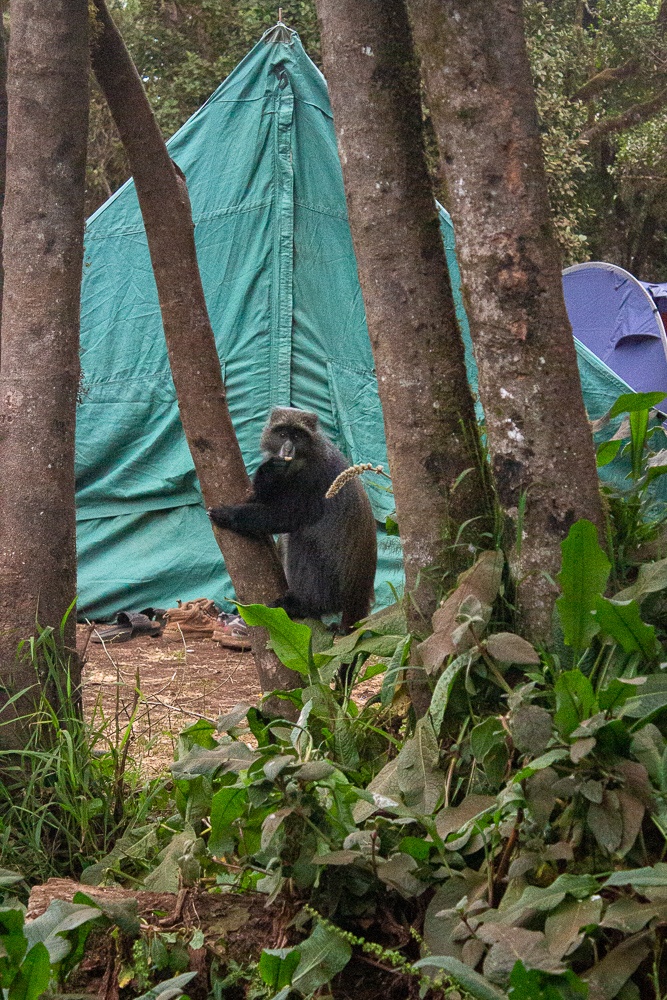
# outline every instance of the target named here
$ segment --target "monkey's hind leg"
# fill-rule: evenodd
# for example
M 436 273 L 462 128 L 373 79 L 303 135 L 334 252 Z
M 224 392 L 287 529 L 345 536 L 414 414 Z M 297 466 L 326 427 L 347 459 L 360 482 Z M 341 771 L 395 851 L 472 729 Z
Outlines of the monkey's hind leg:
M 305 602 L 291 591 L 289 591 L 281 598 L 273 603 L 273 607 L 282 607 L 291 619 L 320 618 L 319 612 Z

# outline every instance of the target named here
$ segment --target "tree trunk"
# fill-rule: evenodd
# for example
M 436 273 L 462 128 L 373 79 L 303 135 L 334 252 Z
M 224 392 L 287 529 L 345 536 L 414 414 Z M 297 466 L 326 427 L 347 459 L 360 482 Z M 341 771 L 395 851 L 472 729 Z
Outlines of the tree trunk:
M 92 51 L 93 68 L 127 152 L 142 213 L 158 293 L 168 354 L 184 431 L 192 455 L 206 506 L 242 503 L 251 487 L 229 414 L 214 336 L 209 320 L 196 255 L 192 217 L 185 179 L 170 158 L 133 63 L 103 0 L 94 0 L 99 25 Z M 273 540 L 251 540 L 227 531 L 214 531 L 239 601 L 270 604 L 287 588 Z M 302 683 L 299 675 L 285 668 L 267 647 L 264 630 L 253 629 L 252 646 L 262 691 L 294 687 Z
M 521 617 L 529 639 L 545 640 L 550 633 L 555 590 L 547 575 L 553 577 L 560 565 L 560 543 L 575 520 L 586 517 L 602 529 L 603 517 L 592 439 L 584 407 L 572 335 L 562 295 L 560 258 L 551 222 L 534 94 L 525 43 L 521 3 L 504 0 L 409 0 L 416 44 L 421 57 L 427 99 L 439 145 L 441 170 L 448 188 L 479 371 L 480 396 L 486 414 L 488 442 L 497 493 L 505 517 L 506 547 L 516 586 Z
M 7 3 L 0 1 L 0 323 L 2 314 L 2 301 L 4 281 L 4 266 L 2 260 L 2 244 L 3 240 L 2 227 L 2 212 L 4 207 L 6 180 L 7 119 L 7 49 L 3 15 Z
M 468 543 L 480 544 L 481 533 L 490 527 L 473 400 L 467 379 L 463 345 L 456 322 L 443 245 L 424 152 L 419 79 L 404 0 L 316 0 L 322 38 L 324 71 L 328 82 L 346 190 L 348 210 L 384 416 L 385 433 L 401 537 L 412 629 L 426 633 L 444 583 L 469 562 Z M 464 470 L 472 470 L 457 484 Z
M 83 207 L 88 110 L 88 0 L 13 0 L 9 62 L 9 106 L 4 249 L 5 270 L 0 379 L 0 449 L 3 473 L 0 482 L 0 671 L 9 694 L 33 684 L 32 693 L 18 702 L 18 710 L 29 712 L 37 695 L 33 665 L 17 659 L 17 642 L 35 634 L 35 624 L 52 627 L 64 662 L 75 645 L 75 617 L 72 613 L 61 636 L 60 625 L 76 594 L 75 504 L 74 495 L 74 432 L 79 373 L 79 309 L 84 227 Z M 20 747 L 26 735 L 25 724 L 0 726 L 0 747 Z M 78 685 L 76 654 L 71 659 L 74 685 Z

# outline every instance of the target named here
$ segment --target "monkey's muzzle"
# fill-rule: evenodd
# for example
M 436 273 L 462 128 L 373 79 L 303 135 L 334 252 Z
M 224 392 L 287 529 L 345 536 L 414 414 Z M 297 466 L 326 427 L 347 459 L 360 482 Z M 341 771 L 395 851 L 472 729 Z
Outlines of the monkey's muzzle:
M 293 442 L 288 438 L 282 445 L 279 453 L 279 457 L 286 461 L 292 461 L 295 456 L 295 447 Z

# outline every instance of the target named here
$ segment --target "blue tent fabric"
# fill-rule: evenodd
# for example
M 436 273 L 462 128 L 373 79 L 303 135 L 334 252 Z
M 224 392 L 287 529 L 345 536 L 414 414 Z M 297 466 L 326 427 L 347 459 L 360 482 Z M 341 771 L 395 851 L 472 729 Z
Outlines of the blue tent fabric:
M 563 287 L 566 304 L 574 336 L 634 390 L 642 392 L 664 391 L 667 396 L 667 357 L 665 352 L 666 340 L 661 318 L 653 298 L 636 278 L 616 265 L 599 262 L 571 266 L 563 272 Z
M 194 116 L 169 140 L 169 153 L 186 175 L 192 205 L 199 266 L 227 389 L 231 415 L 249 473 L 260 461 L 258 443 L 262 425 L 273 405 L 290 405 L 316 410 L 324 430 L 352 461 L 387 465 L 383 421 L 347 215 L 343 183 L 325 80 L 305 53 L 295 33 L 280 27 L 269 32 Z M 129 181 L 92 216 L 86 228 L 82 299 L 82 389 L 77 424 L 77 502 L 80 616 L 104 620 L 123 608 L 174 605 L 176 601 L 206 596 L 223 605 L 234 594 L 205 512 L 193 464 L 183 434 L 165 346 L 157 294 L 134 184 Z M 378 522 L 377 606 L 391 602 L 404 585 L 400 541 L 381 527 L 395 506 L 386 478 L 365 475 L 365 482 Z M 575 342 L 585 400 L 592 418 L 606 412 L 628 385 L 584 343 Z M 464 341 L 470 382 L 476 393 L 476 367 L 462 296 L 451 219 L 441 207 L 440 220 L 458 321 Z M 601 471 L 608 479 L 618 475 L 610 465 Z

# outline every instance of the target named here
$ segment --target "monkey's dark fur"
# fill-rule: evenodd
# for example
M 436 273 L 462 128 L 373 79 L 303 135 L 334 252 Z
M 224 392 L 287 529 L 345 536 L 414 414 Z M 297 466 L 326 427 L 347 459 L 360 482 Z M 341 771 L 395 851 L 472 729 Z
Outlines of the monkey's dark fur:
M 334 497 L 325 500 L 325 493 L 334 480 L 349 464 L 339 450 L 319 431 L 317 414 L 293 408 L 274 408 L 262 435 L 261 447 L 266 457 L 255 473 L 252 497 L 243 505 L 212 508 L 208 512 L 212 521 L 220 527 L 247 536 L 286 535 L 282 545 L 288 592 L 277 604 L 294 618 L 316 617 L 342 612 L 342 627 L 347 630 L 370 613 L 377 556 L 375 521 L 368 498 L 358 477 L 346 483 Z

